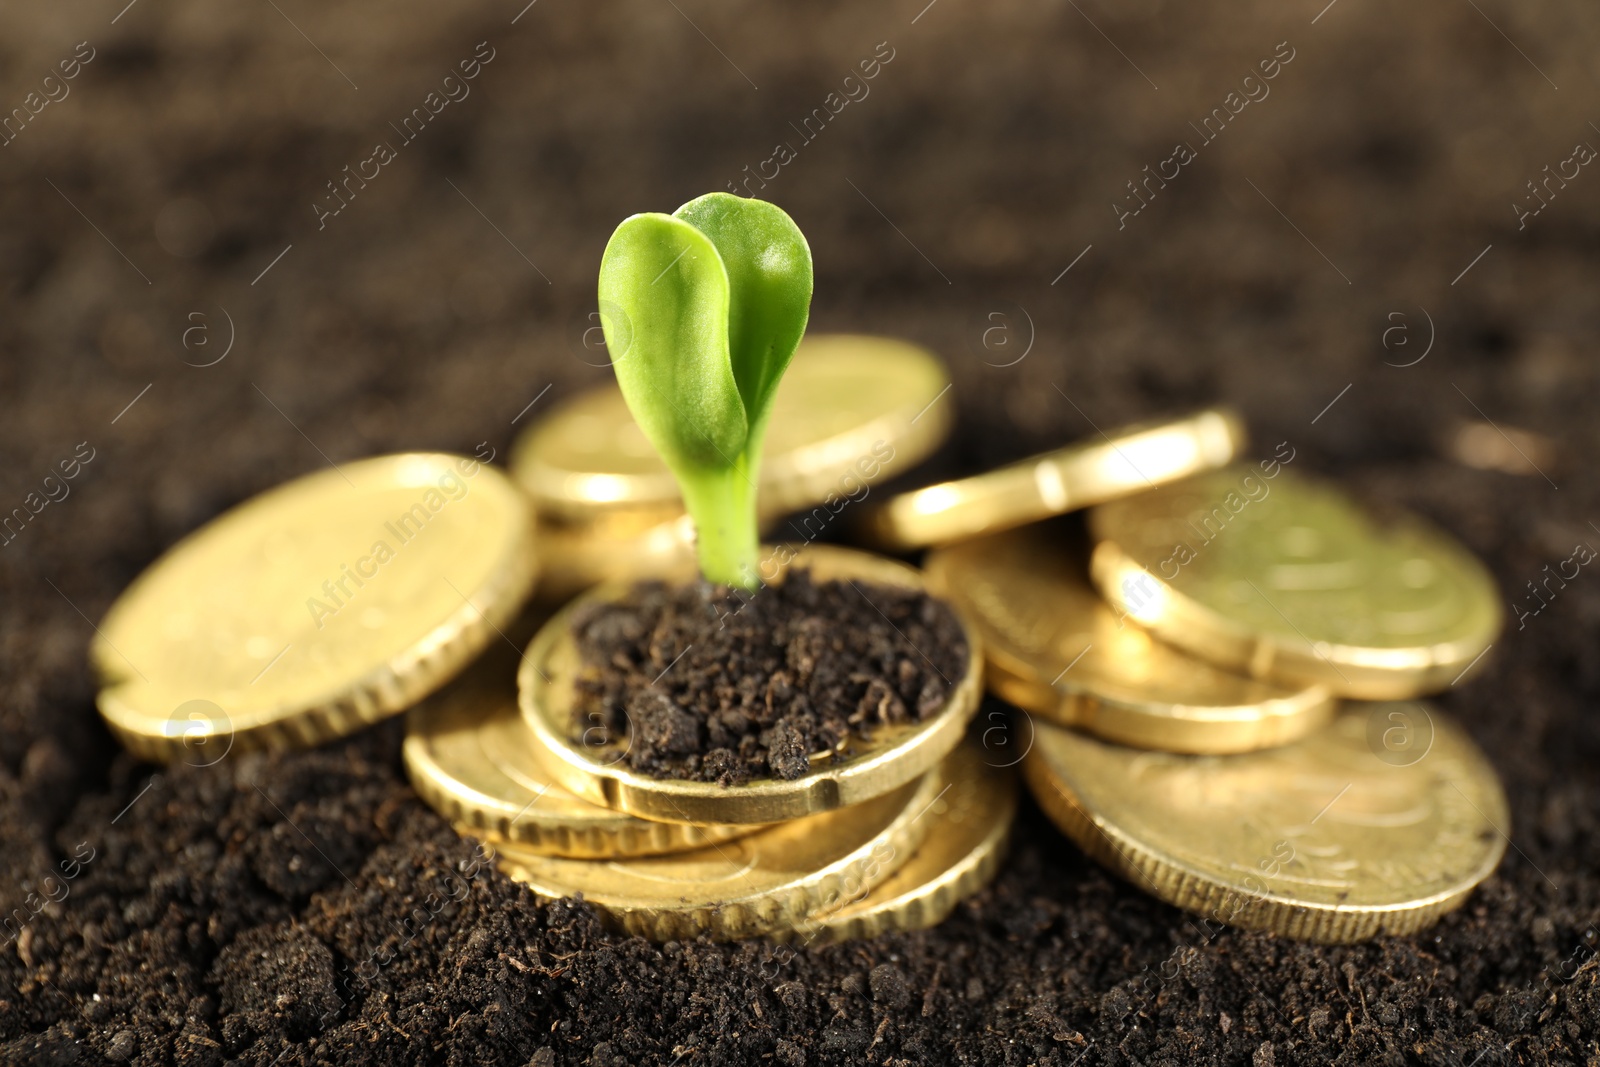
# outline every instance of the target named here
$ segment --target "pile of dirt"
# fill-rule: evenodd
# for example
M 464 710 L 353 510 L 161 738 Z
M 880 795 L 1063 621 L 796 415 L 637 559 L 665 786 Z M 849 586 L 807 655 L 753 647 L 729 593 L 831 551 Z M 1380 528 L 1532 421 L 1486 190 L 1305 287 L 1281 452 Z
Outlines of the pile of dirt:
M 588 745 L 624 745 L 629 766 L 648 775 L 738 784 L 761 776 L 795 780 L 810 771 L 812 753 L 845 753 L 851 736 L 868 740 L 876 727 L 918 722 L 940 711 L 967 668 L 969 651 L 957 619 L 945 603 L 919 591 L 864 582 L 813 579 L 808 569 L 797 568 L 782 582 L 747 593 L 702 582 L 676 587 L 654 581 L 636 586 L 625 599 L 587 605 L 574 615 L 573 633 L 583 667 L 577 681 L 572 738 Z

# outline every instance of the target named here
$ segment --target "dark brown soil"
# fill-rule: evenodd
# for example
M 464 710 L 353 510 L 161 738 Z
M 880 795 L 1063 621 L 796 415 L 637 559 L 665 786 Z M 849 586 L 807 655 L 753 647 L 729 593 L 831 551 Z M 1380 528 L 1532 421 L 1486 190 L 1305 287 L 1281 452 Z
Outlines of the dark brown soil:
M 494 2 L 370 4 L 137 2 L 9 5 L 0 16 L 0 113 L 7 115 L 86 39 L 96 57 L 0 156 L 0 516 L 38 510 L 0 550 L 0 916 L 43 907 L 0 952 L 0 1063 L 708 1064 L 1405 1065 L 1593 1064 L 1600 1053 L 1600 578 L 1585 568 L 1520 627 L 1510 603 L 1583 540 L 1600 548 L 1600 361 L 1600 172 L 1567 164 L 1578 140 L 1600 147 L 1594 4 L 1241 2 L 1236 4 L 957 2 L 893 4 L 557 3 Z M 398 759 L 398 723 L 316 752 L 157 770 L 122 757 L 96 717 L 84 648 L 113 596 L 164 548 L 222 509 L 291 476 L 382 450 L 506 446 L 548 403 L 611 375 L 582 344 L 605 236 L 629 212 L 667 209 L 761 167 L 881 41 L 895 57 L 762 192 L 795 215 L 818 262 L 812 328 L 903 334 L 949 357 L 960 426 L 948 467 L 966 472 L 1129 422 L 1226 400 L 1244 411 L 1263 455 L 1289 440 L 1296 466 L 1426 514 L 1490 561 L 1513 620 L 1472 682 L 1442 701 L 1487 752 L 1508 788 L 1514 849 L 1463 909 L 1418 936 L 1327 949 L 1239 931 L 1201 937 L 1184 917 L 1091 865 L 1027 805 L 999 880 L 936 930 L 817 950 L 642 943 L 603 932 L 583 904 L 537 905 L 413 797 Z M 497 58 L 323 228 L 311 206 L 483 41 Z M 1484 418 L 1549 436 L 1542 477 L 1473 470 L 1443 447 L 1460 422 Z M 1174 180 L 1142 182 L 1284 40 L 1296 57 Z M 1028 737 L 990 706 L 978 717 L 996 762 L 1010 762 Z M 90 450 L 66 497 L 43 476 Z
M 647 775 L 736 784 L 762 777 L 796 779 L 810 771 L 812 753 L 845 754 L 851 737 L 869 739 L 875 728 L 917 722 L 939 711 L 968 667 L 968 647 L 950 607 L 925 593 L 865 582 L 812 580 L 809 570 L 797 567 L 781 582 L 747 593 L 702 582 L 681 586 L 642 582 L 623 600 L 585 606 L 573 619 L 574 636 L 583 666 L 577 682 L 572 738 L 587 745 L 624 745 L 629 766 Z

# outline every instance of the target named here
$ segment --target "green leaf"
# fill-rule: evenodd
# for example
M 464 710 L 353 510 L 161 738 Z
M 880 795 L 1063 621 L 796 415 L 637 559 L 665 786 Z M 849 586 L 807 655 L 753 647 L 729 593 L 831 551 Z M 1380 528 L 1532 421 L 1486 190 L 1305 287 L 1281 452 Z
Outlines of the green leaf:
M 729 354 L 729 278 L 714 242 L 691 224 L 660 212 L 633 215 L 618 226 L 605 249 L 599 273 L 599 305 L 603 329 L 622 393 L 642 430 L 680 479 L 695 470 L 732 468 L 747 445 L 749 425 Z
M 652 213 L 631 216 L 616 229 L 603 255 L 599 281 L 600 317 L 619 384 L 636 421 L 675 474 L 696 527 L 700 566 L 708 579 L 749 588 L 756 586 L 759 543 L 755 492 L 762 440 L 778 384 L 804 332 L 813 287 L 810 249 L 793 221 L 773 204 L 714 193 L 684 205 L 674 216 Z
M 733 375 L 741 396 L 751 436 L 759 443 L 778 385 L 805 331 L 813 289 L 813 267 L 810 249 L 801 231 L 783 210 L 768 202 L 716 192 L 689 201 L 673 214 L 704 233 L 716 247 L 726 270 L 730 293 L 728 343 Z

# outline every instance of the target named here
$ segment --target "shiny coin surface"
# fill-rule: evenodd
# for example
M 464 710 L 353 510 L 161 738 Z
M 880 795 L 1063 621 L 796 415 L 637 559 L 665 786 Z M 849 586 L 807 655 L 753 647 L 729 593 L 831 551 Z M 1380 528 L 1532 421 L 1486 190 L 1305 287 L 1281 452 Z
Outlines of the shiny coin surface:
M 143 758 L 211 763 L 235 748 L 304 746 L 335 738 L 402 710 L 444 683 L 476 655 L 523 603 L 536 576 L 530 514 L 525 496 L 499 471 L 466 457 L 423 453 L 386 456 L 350 463 L 294 480 L 235 507 L 181 541 L 149 567 L 113 604 L 90 650 L 102 683 L 98 708 L 124 745 Z
M 852 738 L 841 758 L 825 752 L 811 755 L 811 772 L 791 780 L 761 779 L 729 787 L 710 782 L 654 777 L 634 771 L 626 764 L 626 740 L 607 746 L 586 746 L 573 738 L 574 683 L 581 664 L 569 623 L 584 604 L 622 597 L 629 587 L 624 583 L 608 583 L 575 600 L 547 623 L 530 644 L 518 673 L 521 711 L 535 739 L 535 754 L 555 781 L 591 802 L 647 819 L 700 823 L 771 823 L 857 804 L 892 790 L 932 769 L 958 744 L 982 693 L 982 651 L 975 629 L 957 614 L 970 652 L 960 675 L 948 664 L 943 670 L 951 684 L 944 708 L 918 723 L 874 729 L 871 739 Z M 922 573 L 901 563 L 825 544 L 794 548 L 782 545 L 767 549 L 760 577 L 777 583 L 791 566 L 807 567 L 816 581 L 840 580 L 923 589 Z M 690 582 L 698 574 L 691 568 L 673 579 Z
M 590 522 L 575 522 L 538 518 L 535 529 L 536 546 L 541 563 L 540 600 L 559 602 L 609 579 L 636 580 L 673 573 L 695 560 L 694 525 L 684 513 L 667 519 L 656 513 L 611 514 Z
M 1165 640 L 1222 666 L 1282 682 L 1323 684 L 1337 694 L 1375 699 L 1408 697 L 1448 687 L 1477 662 L 1500 631 L 1503 617 L 1492 579 L 1479 561 L 1446 534 L 1413 519 L 1382 527 L 1334 486 L 1280 469 L 1269 479 L 1251 468 L 1233 468 L 1096 508 L 1089 521 L 1096 544 L 1091 564 L 1093 582 L 1108 601 Z
M 867 938 L 886 932 L 920 929 L 936 925 L 949 915 L 960 901 L 974 894 L 993 878 L 1002 862 L 1017 807 L 1017 789 L 1014 772 L 987 764 L 977 746 L 967 742 L 955 750 L 943 766 L 947 786 L 923 818 L 931 823 L 923 842 L 904 865 L 877 887 L 823 906 L 814 914 L 787 929 L 772 932 L 773 939 L 807 945 L 821 945 L 843 940 Z
M 908 860 L 935 825 L 929 812 L 947 783 L 938 769 L 860 805 L 775 825 L 739 839 L 680 854 L 609 861 L 590 861 L 538 856 L 508 844 L 498 847 L 500 868 L 542 897 L 555 898 L 579 893 L 611 922 L 629 933 L 665 941 L 708 934 L 719 939 L 739 939 L 794 925 L 835 898 L 872 889 Z
M 534 853 L 596 859 L 683 851 L 750 832 L 754 827 L 696 825 L 646 821 L 588 803 L 552 782 L 532 754 L 533 741 L 517 707 L 514 658 L 498 657 L 476 665 L 464 676 L 408 713 L 403 753 L 408 774 L 419 796 L 460 830 L 480 836 L 489 835 Z
M 897 496 L 866 513 L 862 532 L 884 548 L 902 551 L 948 543 L 1022 525 L 1131 494 L 1230 463 L 1244 443 L 1244 426 L 1232 412 L 1214 408 L 1177 421 L 1129 427 L 976 476 L 938 484 Z
M 983 635 L 989 689 L 1027 710 L 1124 744 L 1176 752 L 1213 753 L 1239 752 L 1286 743 L 1322 726 L 1333 714 L 1334 700 L 1326 688 L 1316 685 L 1280 686 L 1222 670 L 1154 639 L 1147 630 L 1118 615 L 1091 589 L 1078 555 L 1060 531 L 1046 524 L 990 535 L 933 552 L 925 564 L 932 587 L 961 605 Z
M 776 394 L 759 473 L 759 501 L 764 515 L 780 515 L 837 499 L 858 498 L 868 484 L 905 472 L 935 449 L 948 434 L 952 418 L 948 376 L 939 359 L 920 347 L 890 338 L 849 335 L 808 335 L 802 342 Z M 608 511 L 646 510 L 671 518 L 683 511 L 677 483 L 635 422 L 615 384 L 577 396 L 531 428 L 518 440 L 510 462 L 514 477 L 531 493 L 542 516 L 586 521 Z
M 1494 871 L 1506 849 L 1509 820 L 1504 794 L 1492 768 L 1469 738 L 1439 711 L 1411 703 L 1345 704 L 1328 727 L 1289 746 L 1232 756 L 1184 756 L 1122 748 L 1064 728 L 1039 723 L 1035 745 L 1023 765 L 1028 784 L 1046 813 L 1090 855 L 1145 892 L 1216 922 L 1331 944 L 1415 932 L 1462 903 L 1471 889 Z M 1391 743 L 1396 731 L 1406 731 L 1405 743 Z

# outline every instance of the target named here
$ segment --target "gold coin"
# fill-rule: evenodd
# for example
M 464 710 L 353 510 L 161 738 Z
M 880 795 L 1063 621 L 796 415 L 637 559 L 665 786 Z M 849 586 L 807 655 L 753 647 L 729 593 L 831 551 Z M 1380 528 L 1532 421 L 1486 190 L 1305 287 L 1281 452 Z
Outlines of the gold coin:
M 1211 409 L 1177 421 L 1129 427 L 979 475 L 935 485 L 893 497 L 865 514 L 862 532 L 880 546 L 894 550 L 907 550 L 952 542 L 1021 525 L 1135 493 L 1229 463 L 1244 443 L 1244 428 L 1236 415 L 1224 409 Z
M 1417 703 L 1346 704 L 1326 729 L 1285 747 L 1232 756 L 1186 756 L 1122 748 L 1060 727 L 1041 723 L 1023 771 L 1042 808 L 1085 852 L 1151 895 L 1216 922 L 1330 944 L 1416 932 L 1461 904 L 1472 889 L 1495 870 L 1507 846 L 1508 816 L 1505 798 L 1493 770 L 1471 740 L 1441 713 Z
M 705 933 L 722 940 L 750 937 L 795 924 L 828 903 L 878 885 L 913 854 L 933 825 L 927 813 L 946 783 L 938 770 L 856 806 L 789 821 L 731 841 L 672 855 L 601 861 L 588 861 L 539 856 L 511 844 L 498 847 L 498 861 L 504 871 L 546 899 L 580 894 L 609 921 L 631 934 L 663 941 L 692 938 Z
M 1116 614 L 1090 587 L 1080 563 L 1058 529 L 1036 526 L 992 535 L 935 551 L 925 563 L 931 586 L 963 606 L 983 636 L 989 689 L 1023 708 L 1120 743 L 1175 752 L 1212 753 L 1238 752 L 1287 743 L 1327 723 L 1335 704 L 1327 689 L 1318 685 L 1278 686 L 1219 669 L 1153 639 L 1149 632 Z
M 532 753 L 533 740 L 517 708 L 514 665 L 498 656 L 487 663 L 481 661 L 464 676 L 408 713 L 403 756 L 413 787 L 428 804 L 464 832 L 514 843 L 534 853 L 585 858 L 607 858 L 683 851 L 750 832 L 749 826 L 708 826 L 646 821 L 588 803 L 552 782 Z
M 143 758 L 212 763 L 233 749 L 315 745 L 396 713 L 440 686 L 472 659 L 521 606 L 535 578 L 530 511 L 524 495 L 499 471 L 466 457 L 417 452 L 373 458 L 304 476 L 248 500 L 188 536 L 152 564 L 113 604 L 90 650 L 101 679 L 99 710 L 126 748 Z
M 542 565 L 542 576 L 538 593 L 541 601 L 561 602 L 601 582 L 620 579 L 632 581 L 673 573 L 695 559 L 694 526 L 685 513 L 665 519 L 656 514 L 642 512 L 635 514 L 619 513 L 588 522 L 570 522 L 539 517 L 535 527 L 535 542 Z
M 956 746 L 982 695 L 982 649 L 975 631 L 956 611 L 970 652 L 959 677 L 946 665 L 949 692 L 944 709 L 919 723 L 874 729 L 871 739 L 851 738 L 843 754 L 819 753 L 811 755 L 811 772 L 793 780 L 763 779 L 727 788 L 712 782 L 653 777 L 628 769 L 626 740 L 607 746 L 584 745 L 572 738 L 574 685 L 580 662 L 570 630 L 571 617 L 584 605 L 626 595 L 627 583 L 606 583 L 572 602 L 541 629 L 528 648 L 519 671 L 520 707 L 535 740 L 535 754 L 555 781 L 591 802 L 647 819 L 701 823 L 772 823 L 861 803 L 896 788 L 930 770 Z M 780 582 L 790 566 L 806 567 L 817 581 L 847 580 L 921 590 L 924 586 L 921 572 L 895 561 L 829 545 L 812 545 L 797 549 L 781 545 L 767 550 L 760 577 L 769 584 Z M 693 568 L 674 577 L 681 582 L 695 579 Z
M 1447 535 L 1412 518 L 1381 527 L 1338 489 L 1279 468 L 1271 479 L 1249 467 L 1206 475 L 1095 509 L 1089 524 L 1098 542 L 1090 564 L 1093 581 L 1108 601 L 1165 640 L 1222 666 L 1282 682 L 1323 684 L 1339 695 L 1378 699 L 1407 697 L 1448 687 L 1478 661 L 1499 632 L 1503 618 L 1492 580 L 1480 562 Z
M 852 335 L 808 335 L 802 342 L 777 392 L 760 467 L 758 500 L 764 515 L 777 516 L 835 499 L 857 498 L 869 484 L 910 469 L 946 439 L 952 419 L 947 372 L 937 358 L 920 347 L 895 339 Z M 513 475 L 532 495 L 542 515 L 583 521 L 607 511 L 645 510 L 667 520 L 683 512 L 676 481 L 632 417 L 615 383 L 578 396 L 523 433 L 510 457 Z
M 944 920 L 960 902 L 991 882 L 1003 860 L 1017 806 L 1017 789 L 1013 772 L 986 764 L 975 746 L 967 742 L 954 751 L 945 764 L 946 788 L 924 818 L 932 823 L 922 844 L 904 865 L 882 883 L 854 899 L 841 900 L 837 906 L 827 906 L 792 927 L 771 932 L 773 939 L 811 946 L 876 936 L 884 932 L 929 928 Z

